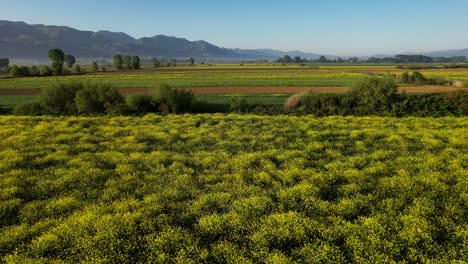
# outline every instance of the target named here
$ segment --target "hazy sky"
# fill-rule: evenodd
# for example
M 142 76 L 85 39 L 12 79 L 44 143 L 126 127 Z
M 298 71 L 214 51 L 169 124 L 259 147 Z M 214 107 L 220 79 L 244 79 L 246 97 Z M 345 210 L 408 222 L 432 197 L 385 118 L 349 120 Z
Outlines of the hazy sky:
M 162 34 L 186 38 L 190 40 L 205 40 L 219 46 L 231 48 L 271 48 L 283 50 L 299 50 L 324 54 L 351 55 L 392 54 L 402 52 L 415 52 L 436 50 L 468 48 L 468 0 L 286 0 L 169 0 L 165 1 L 155 0 L 83 0 L 75 1 L 53 0 L 0 0 L 0 20 L 24 21 L 28 23 L 69 26 L 82 30 L 107 30 L 125 32 L 134 37 L 150 36 Z

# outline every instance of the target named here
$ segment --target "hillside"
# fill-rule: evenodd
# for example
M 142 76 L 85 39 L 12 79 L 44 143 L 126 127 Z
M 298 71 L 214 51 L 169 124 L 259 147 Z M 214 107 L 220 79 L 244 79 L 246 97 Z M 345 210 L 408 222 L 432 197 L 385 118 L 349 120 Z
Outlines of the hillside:
M 259 49 L 246 50 L 222 48 L 202 40 L 198 41 L 190 41 L 186 39 L 162 35 L 137 39 L 121 32 L 100 31 L 96 32 L 77 30 L 69 27 L 61 26 L 32 25 L 22 22 L 0 21 L 0 57 L 6 57 L 14 59 L 46 59 L 47 53 L 49 49 L 58 47 L 79 58 L 111 58 L 115 53 L 128 54 L 133 54 L 145 57 L 172 57 L 181 58 L 194 57 L 200 59 L 241 60 L 274 59 L 287 54 L 294 56 L 298 54 L 305 58 L 319 58 L 319 54 L 296 52 L 284 52 L 275 50 Z

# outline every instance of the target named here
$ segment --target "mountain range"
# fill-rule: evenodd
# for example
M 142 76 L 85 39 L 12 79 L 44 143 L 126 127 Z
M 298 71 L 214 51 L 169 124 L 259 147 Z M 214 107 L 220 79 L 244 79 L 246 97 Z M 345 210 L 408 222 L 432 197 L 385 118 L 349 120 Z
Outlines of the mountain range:
M 64 26 L 31 25 L 24 22 L 16 22 L 0 20 L 0 57 L 5 57 L 14 60 L 46 60 L 49 48 L 62 48 L 66 54 L 71 54 L 80 59 L 87 59 L 110 58 L 116 54 L 125 54 L 138 55 L 142 57 L 160 57 L 183 58 L 193 57 L 198 60 L 217 60 L 230 61 L 253 60 L 272 60 L 287 55 L 292 57 L 297 56 L 309 59 L 316 59 L 322 55 L 297 51 L 282 51 L 270 49 L 234 49 L 219 47 L 203 40 L 195 41 L 190 41 L 186 39 L 162 35 L 157 35 L 152 37 L 134 38 L 123 32 L 97 31 L 82 31 Z M 457 50 L 439 51 L 424 53 L 422 55 L 447 57 L 456 56 L 468 56 L 468 49 Z M 325 55 L 330 60 L 339 56 Z

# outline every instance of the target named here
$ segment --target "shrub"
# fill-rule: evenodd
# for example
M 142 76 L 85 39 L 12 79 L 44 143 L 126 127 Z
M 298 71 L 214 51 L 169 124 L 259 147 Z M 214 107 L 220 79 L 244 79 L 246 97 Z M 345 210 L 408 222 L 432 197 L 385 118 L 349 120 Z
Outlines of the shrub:
M 152 112 L 158 112 L 159 110 L 159 105 L 151 96 L 147 95 L 131 95 L 126 98 L 126 102 L 128 107 L 130 111 L 136 114 L 144 114 Z
M 45 114 L 50 115 L 73 115 L 77 114 L 77 110 L 75 102 L 75 94 L 79 91 L 83 89 L 83 83 L 77 82 L 69 82 L 67 83 L 57 83 L 43 90 L 40 99 Z
M 79 114 L 100 114 L 104 113 L 113 115 L 125 113 L 125 101 L 124 97 L 113 87 L 109 85 L 105 84 L 88 84 L 90 83 L 84 85 L 83 89 L 76 92 L 75 97 L 75 101 L 77 110 Z
M 303 105 L 305 113 L 312 114 L 316 116 L 343 115 L 352 115 L 356 113 L 357 98 L 348 94 L 308 94 L 303 97 Z
M 27 66 L 21 66 L 13 65 L 10 69 L 10 75 L 13 77 L 27 77 L 31 75 L 30 70 Z
M 126 113 L 126 106 L 124 97 L 112 86 L 104 84 L 93 84 L 89 83 L 85 84 L 78 82 L 70 82 L 66 83 L 57 83 L 50 87 L 44 89 L 37 102 L 17 106 L 13 112 L 18 115 L 54 115 L 58 116 L 65 115 L 88 114 L 103 114 L 118 115 Z
M 243 96 L 233 96 L 232 98 L 231 96 L 230 110 L 231 112 L 240 113 L 244 113 L 248 112 L 248 110 L 249 106 L 245 97 Z
M 44 111 L 43 108 L 43 107 L 40 102 L 32 102 L 34 103 L 21 104 L 16 106 L 13 110 L 13 114 L 18 115 L 31 116 L 42 115 Z
M 192 91 L 188 90 L 178 89 L 172 89 L 169 95 L 169 103 L 171 110 L 172 113 L 186 113 L 190 112 L 193 99 L 194 96 Z
M 160 111 L 164 113 L 179 113 L 190 112 L 193 99 L 193 94 L 191 91 L 185 90 L 174 89 L 167 84 L 161 84 L 153 90 L 153 98 L 159 105 Z
M 388 78 L 370 77 L 370 78 L 362 80 L 353 85 L 351 89 L 350 94 L 356 98 L 357 98 L 359 107 L 358 112 L 365 114 L 374 114 L 386 112 L 387 110 L 391 109 L 391 104 L 392 100 L 396 95 L 398 86 L 392 78 Z

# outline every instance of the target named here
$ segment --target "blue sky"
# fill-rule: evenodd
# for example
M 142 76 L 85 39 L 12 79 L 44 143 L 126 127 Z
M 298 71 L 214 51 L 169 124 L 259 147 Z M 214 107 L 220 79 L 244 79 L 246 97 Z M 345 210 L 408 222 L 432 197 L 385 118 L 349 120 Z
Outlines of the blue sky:
M 468 48 L 468 0 L 292 0 L 285 1 L 271 0 L 237 0 L 233 1 L 217 0 L 135 0 L 131 1 L 115 0 L 81 0 L 77 1 L 51 0 L 0 0 L 0 20 L 23 21 L 36 24 L 64 25 L 83 30 L 107 30 L 125 32 L 134 37 L 150 36 L 162 34 L 186 38 L 190 40 L 198 40 L 202 39 L 217 45 L 230 48 L 271 48 L 283 50 L 299 50 L 324 54 L 353 55 L 392 54 L 402 52 L 415 52 L 450 49 Z

